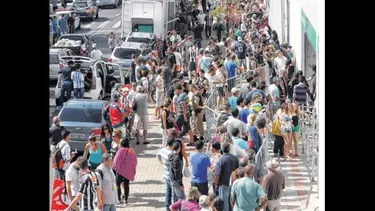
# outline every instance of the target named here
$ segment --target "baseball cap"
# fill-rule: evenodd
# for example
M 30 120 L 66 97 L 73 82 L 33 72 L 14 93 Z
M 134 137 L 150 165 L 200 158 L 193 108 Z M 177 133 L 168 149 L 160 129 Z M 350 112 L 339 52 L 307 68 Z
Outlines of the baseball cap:
M 121 86 L 121 84 L 120 83 L 116 83 L 114 87 L 115 90 L 119 89 Z
M 231 93 L 235 93 L 239 90 L 235 87 L 234 87 L 231 89 Z

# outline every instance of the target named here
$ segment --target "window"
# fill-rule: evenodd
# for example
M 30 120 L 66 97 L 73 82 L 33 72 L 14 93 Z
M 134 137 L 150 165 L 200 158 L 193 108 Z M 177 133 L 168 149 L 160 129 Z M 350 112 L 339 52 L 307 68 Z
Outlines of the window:
M 138 37 L 129 37 L 127 41 L 128 42 L 144 43 L 148 44 L 152 41 L 151 40 L 150 38 Z
M 59 64 L 60 62 L 59 63 L 59 58 L 57 54 L 50 54 L 50 64 Z
M 116 48 L 114 52 L 114 56 L 121 59 L 131 59 L 131 55 L 134 54 L 137 56 L 139 56 L 141 52 L 141 50 L 137 49 L 121 48 Z
M 82 105 L 80 106 L 75 107 L 77 106 L 71 107 L 67 106 L 61 111 L 60 118 L 62 122 L 90 122 L 101 123 L 102 119 L 102 110 L 101 103 L 99 108 L 93 107 L 90 102 L 86 104 L 80 104 Z M 85 105 L 85 107 L 81 106 Z
M 88 3 L 86 2 L 74 2 L 72 6 L 76 8 L 84 8 L 88 7 Z

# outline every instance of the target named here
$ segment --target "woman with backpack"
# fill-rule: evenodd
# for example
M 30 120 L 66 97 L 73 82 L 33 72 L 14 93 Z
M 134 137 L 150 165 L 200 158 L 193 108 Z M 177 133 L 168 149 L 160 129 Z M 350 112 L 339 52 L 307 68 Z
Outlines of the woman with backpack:
M 84 155 L 83 155 L 86 160 L 88 156 L 90 153 L 89 159 L 88 157 L 88 162 L 90 170 L 94 170 L 101 164 L 102 160 L 102 155 L 107 152 L 107 150 L 104 144 L 99 141 L 97 141 L 96 136 L 91 135 L 89 138 L 88 142 L 85 147 Z

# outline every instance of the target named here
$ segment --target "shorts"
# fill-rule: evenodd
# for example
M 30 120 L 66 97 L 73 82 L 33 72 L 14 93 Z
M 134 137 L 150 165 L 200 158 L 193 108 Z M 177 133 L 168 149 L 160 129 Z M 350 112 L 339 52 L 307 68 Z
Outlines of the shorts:
M 224 87 L 217 87 L 217 89 L 219 96 L 224 97 L 225 96 Z
M 292 128 L 290 127 L 281 127 L 281 132 L 283 135 L 287 133 L 291 133 L 292 132 Z
M 148 114 L 142 115 L 141 116 L 137 114 L 135 114 L 134 122 L 134 126 L 136 130 L 139 130 L 143 128 L 143 130 L 147 130 L 149 126 L 149 116 Z
M 176 122 L 180 131 L 182 131 L 182 127 L 184 126 L 185 128 L 186 133 L 187 131 L 191 130 L 189 121 L 189 117 L 187 122 L 186 120 L 185 122 L 183 115 L 181 115 L 179 114 L 176 119 Z
M 298 124 L 296 127 L 295 125 L 292 129 L 292 132 L 295 133 L 296 132 L 300 132 L 300 127 Z
M 191 71 L 195 71 L 196 67 L 196 65 L 194 61 L 190 61 L 189 64 L 188 70 Z
M 230 78 L 232 79 L 228 79 L 227 82 L 228 83 L 227 88 L 230 93 L 231 91 L 231 89 L 236 86 L 236 78 Z

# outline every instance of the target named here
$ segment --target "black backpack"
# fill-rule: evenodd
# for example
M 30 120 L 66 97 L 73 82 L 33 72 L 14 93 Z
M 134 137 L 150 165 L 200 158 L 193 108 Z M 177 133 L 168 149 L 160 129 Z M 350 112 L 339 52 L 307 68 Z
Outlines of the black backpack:
M 59 145 L 58 144 L 52 154 L 53 162 L 53 168 L 58 170 L 62 170 L 63 167 L 65 163 L 64 159 L 63 161 L 61 150 L 67 145 L 69 144 L 67 143 L 63 143 L 59 148 Z

